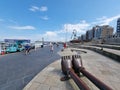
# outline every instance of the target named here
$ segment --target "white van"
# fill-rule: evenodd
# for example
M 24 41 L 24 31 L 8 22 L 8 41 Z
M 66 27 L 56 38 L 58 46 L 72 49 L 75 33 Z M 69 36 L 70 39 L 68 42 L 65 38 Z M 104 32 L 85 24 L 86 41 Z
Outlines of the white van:
M 41 41 L 35 41 L 35 49 L 38 48 L 42 48 L 43 46 L 43 42 Z

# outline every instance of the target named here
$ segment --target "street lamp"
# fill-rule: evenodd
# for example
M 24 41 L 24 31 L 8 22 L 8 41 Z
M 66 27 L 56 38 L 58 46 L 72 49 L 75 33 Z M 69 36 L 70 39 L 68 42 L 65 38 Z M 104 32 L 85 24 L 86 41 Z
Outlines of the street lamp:
M 66 38 L 65 42 L 67 43 L 67 28 L 66 31 Z

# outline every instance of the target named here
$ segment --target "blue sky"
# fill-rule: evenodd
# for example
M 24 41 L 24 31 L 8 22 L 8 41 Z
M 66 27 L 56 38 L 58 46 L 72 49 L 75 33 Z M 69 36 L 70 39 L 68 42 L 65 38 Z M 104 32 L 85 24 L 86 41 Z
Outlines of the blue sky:
M 85 33 L 87 29 L 88 30 L 91 29 L 93 26 L 98 25 L 109 25 L 113 27 L 114 27 L 114 33 L 116 30 L 116 22 L 118 17 L 119 19 L 120 15 L 120 0 L 0 0 L 0 41 L 7 38 L 14 39 L 30 39 L 34 41 L 37 40 L 42 40 L 43 37 L 45 41 L 46 40 L 61 41 L 65 41 L 67 35 L 67 40 L 72 39 L 70 38 L 74 29 L 78 30 L 77 31 L 77 36 L 78 36 Z

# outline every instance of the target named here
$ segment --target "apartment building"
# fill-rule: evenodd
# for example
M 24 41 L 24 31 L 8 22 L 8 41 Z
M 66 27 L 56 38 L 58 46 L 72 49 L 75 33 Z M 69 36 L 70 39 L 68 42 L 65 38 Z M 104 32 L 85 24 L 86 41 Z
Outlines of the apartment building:
M 113 27 L 112 27 L 108 25 L 105 25 L 101 27 L 101 31 L 102 29 L 101 33 L 101 37 L 102 39 L 107 38 L 111 38 L 109 37 L 113 35 Z
M 94 27 L 94 39 L 100 39 L 101 38 L 101 34 L 102 30 L 101 31 L 101 26 L 98 26 L 98 25 Z
M 112 27 L 108 25 L 104 25 L 102 26 L 97 26 L 93 28 L 95 28 L 94 33 L 94 38 L 97 39 L 101 39 L 108 38 L 113 35 L 113 29 L 114 31 L 113 27 Z
M 118 18 L 117 23 L 117 28 L 116 32 L 117 36 L 119 36 L 120 38 L 120 18 Z
M 98 25 L 94 27 L 90 30 L 86 31 L 86 34 L 81 35 L 81 37 L 79 37 L 79 40 L 84 41 L 91 41 L 92 39 L 96 40 L 101 39 L 101 40 L 109 38 L 113 35 L 113 29 L 114 31 L 113 27 L 112 27 L 108 25 L 98 26 Z

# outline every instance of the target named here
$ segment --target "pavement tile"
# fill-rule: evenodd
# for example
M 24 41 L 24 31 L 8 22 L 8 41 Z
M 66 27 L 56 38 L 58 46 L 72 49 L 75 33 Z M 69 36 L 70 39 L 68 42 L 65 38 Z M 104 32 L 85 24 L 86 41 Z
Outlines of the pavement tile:
M 47 85 L 56 87 L 60 85 L 57 84 L 60 84 L 61 80 L 60 82 L 60 76 L 59 78 L 55 76 L 51 77 L 52 76 L 47 76 L 49 77 L 45 80 L 44 84 L 48 84 Z
M 40 83 L 38 83 L 34 82 L 30 87 L 28 90 L 36 90 L 40 85 Z
M 39 88 L 38 86 L 36 90 L 50 90 L 50 86 L 45 84 L 40 84 Z
M 76 88 L 76 86 L 72 80 L 71 79 L 67 81 L 64 81 L 64 85 L 62 85 L 61 89 L 62 87 L 62 90 L 80 90 Z M 75 86 L 74 87 L 74 85 L 75 85 Z
M 61 90 L 61 88 L 55 87 L 50 87 L 50 89 L 48 90 Z
M 110 84 L 113 86 L 114 90 L 120 90 L 120 81 L 119 83 L 113 82 Z M 117 84 L 114 84 L 115 83 Z
M 46 76 L 42 76 L 40 77 L 36 77 L 34 81 L 34 82 L 41 83 L 41 84 L 45 82 L 44 81 L 48 78 Z
M 103 56 L 92 51 L 86 50 L 84 50 L 88 52 L 85 54 L 81 54 L 83 62 L 83 64 L 86 70 L 88 71 L 102 81 L 107 85 L 111 87 L 115 90 L 119 90 L 120 86 L 119 84 L 120 82 L 120 77 L 119 79 L 120 73 L 120 69 L 119 71 L 120 66 L 119 63 L 118 63 L 114 61 L 109 58 Z M 63 75 L 61 71 L 61 60 L 59 60 L 53 63 L 48 66 L 43 70 L 32 80 L 32 84 L 30 85 L 34 85 L 33 88 L 37 88 L 34 90 L 79 90 L 78 86 L 75 83 L 72 79 L 71 79 L 67 81 L 60 81 L 60 79 Z M 83 77 L 79 77 L 89 86 L 90 90 L 99 90 L 93 83 L 84 76 Z M 26 89 L 24 90 L 28 90 L 30 89 Z

